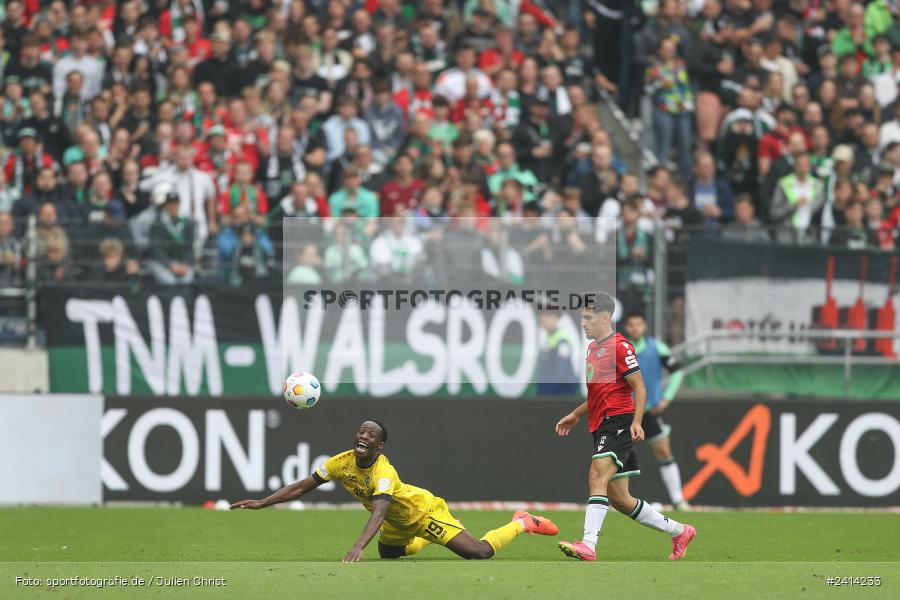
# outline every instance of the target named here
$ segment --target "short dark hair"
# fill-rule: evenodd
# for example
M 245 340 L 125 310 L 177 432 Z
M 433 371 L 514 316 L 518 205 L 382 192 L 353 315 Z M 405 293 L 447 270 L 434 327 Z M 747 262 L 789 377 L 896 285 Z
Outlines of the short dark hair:
M 627 313 L 623 322 L 627 322 L 631 319 L 638 318 L 646 322 L 646 317 L 644 313 L 639 311 L 632 311 Z
M 597 292 L 586 293 L 584 299 L 584 308 L 596 312 L 608 312 L 613 315 L 615 308 L 615 300 L 613 296 L 603 291 L 595 291 Z
M 667 168 L 661 165 L 655 165 L 647 170 L 647 176 L 651 178 L 656 176 L 660 171 L 664 171 L 668 172 Z
M 765 47 L 766 46 L 772 43 L 777 43 L 782 44 L 781 39 L 773 32 L 762 35 L 762 42 Z
M 387 80 L 383 79 L 377 79 L 373 84 L 373 89 L 374 93 L 391 93 L 391 85 Z
M 526 212 L 539 215 L 543 213 L 539 202 L 535 201 L 529 201 L 524 204 L 522 208 L 523 212 Z M 521 182 L 515 182 L 518 183 L 521 189 Z M 510 181 L 509 179 L 505 181 Z
M 742 203 L 748 203 L 755 208 L 754 200 L 752 194 L 748 192 L 742 192 L 735 195 L 734 201 L 735 205 Z M 893 172 L 890 173 L 893 175 Z
M 368 419 L 368 421 L 376 424 L 380 429 L 382 433 L 381 441 L 386 443 L 388 438 L 388 432 L 386 428 L 383 423 L 378 420 L 374 419 Z

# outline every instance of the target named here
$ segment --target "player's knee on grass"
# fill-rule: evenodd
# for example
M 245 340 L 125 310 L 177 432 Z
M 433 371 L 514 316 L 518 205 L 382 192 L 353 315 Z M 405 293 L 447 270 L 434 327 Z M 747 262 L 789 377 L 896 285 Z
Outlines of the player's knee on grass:
M 447 543 L 446 547 L 461 557 L 467 560 L 482 560 L 491 558 L 494 554 L 494 549 L 489 543 L 483 540 L 478 540 L 468 534 L 464 531 Z
M 470 550 L 470 554 L 465 557 L 466 559 L 473 560 L 484 560 L 492 558 L 494 554 L 494 550 L 488 542 L 481 541 L 478 545 Z
M 389 546 L 378 542 L 378 548 L 379 554 L 382 559 L 396 559 L 405 556 L 405 548 L 398 546 Z

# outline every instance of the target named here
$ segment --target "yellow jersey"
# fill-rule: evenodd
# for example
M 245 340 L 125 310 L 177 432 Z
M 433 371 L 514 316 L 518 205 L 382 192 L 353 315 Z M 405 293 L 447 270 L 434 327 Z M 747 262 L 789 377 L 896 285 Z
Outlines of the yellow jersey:
M 330 458 L 315 471 L 318 477 L 325 481 L 337 481 L 371 513 L 373 498 L 388 496 L 391 500 L 385 519 L 387 523 L 398 525 L 408 525 L 420 522 L 431 512 L 435 502 L 433 494 L 427 490 L 403 483 L 385 455 L 381 454 L 369 468 L 358 467 L 353 450 L 348 450 Z

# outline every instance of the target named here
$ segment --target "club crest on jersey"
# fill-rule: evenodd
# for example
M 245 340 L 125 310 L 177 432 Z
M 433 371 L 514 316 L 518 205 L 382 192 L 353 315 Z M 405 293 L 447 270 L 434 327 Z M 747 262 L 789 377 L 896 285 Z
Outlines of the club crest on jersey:
M 601 347 L 597 352 L 597 357 L 600 358 L 604 356 L 606 352 L 606 351 L 605 347 Z

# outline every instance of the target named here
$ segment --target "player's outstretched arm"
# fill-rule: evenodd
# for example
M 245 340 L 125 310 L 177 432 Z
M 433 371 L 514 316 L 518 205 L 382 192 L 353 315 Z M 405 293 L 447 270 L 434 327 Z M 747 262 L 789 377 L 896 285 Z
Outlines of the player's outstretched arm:
M 249 509 L 256 510 L 284 502 L 294 500 L 315 489 L 323 483 L 311 476 L 302 480 L 285 486 L 278 490 L 268 497 L 261 500 L 243 500 L 232 504 L 229 509 Z
M 342 562 L 359 562 L 362 557 L 363 551 L 381 527 L 385 519 L 386 514 L 391 501 L 389 497 L 373 499 L 372 504 L 372 508 L 370 517 L 362 533 L 352 548 L 345 555 Z
M 641 424 L 645 409 L 647 396 L 645 384 L 640 371 L 636 371 L 624 378 L 633 391 L 634 397 L 635 410 L 633 420 L 631 427 L 631 433 L 633 441 L 642 441 L 644 438 L 644 433 Z
M 585 401 L 569 414 L 560 419 L 556 425 L 556 431 L 559 436 L 567 436 L 578 422 L 581 416 L 587 413 L 588 409 L 587 401 Z

